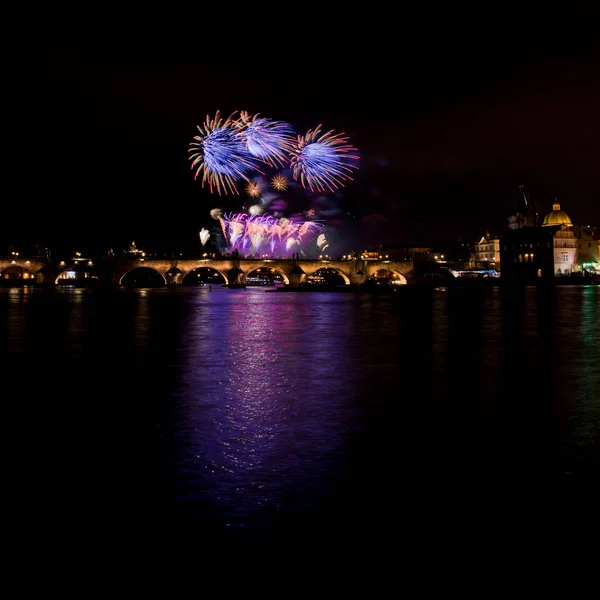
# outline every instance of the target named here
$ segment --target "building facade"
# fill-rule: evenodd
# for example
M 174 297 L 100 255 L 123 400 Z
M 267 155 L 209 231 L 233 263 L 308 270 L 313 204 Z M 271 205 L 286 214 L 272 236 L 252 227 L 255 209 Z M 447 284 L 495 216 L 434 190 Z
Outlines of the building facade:
M 552 280 L 554 276 L 554 232 L 551 228 L 534 227 L 512 228 L 501 237 L 501 276 L 503 280 L 524 283 L 534 283 L 541 280 Z
M 474 244 L 474 259 L 476 267 L 483 266 L 488 266 L 496 269 L 500 264 L 500 238 L 496 236 L 491 236 L 488 231 L 478 242 Z
M 600 272 L 600 227 L 594 226 L 580 226 L 574 225 L 572 229 L 578 244 L 577 266 L 586 271 Z
M 526 195 L 522 193 L 522 201 L 508 220 L 509 231 L 501 238 L 500 247 L 503 278 L 519 280 L 532 280 L 577 275 L 586 275 L 600 272 L 600 241 L 599 228 L 589 226 L 585 227 L 574 225 L 567 213 L 562 210 L 560 204 L 556 201 L 552 206 L 552 210 L 546 214 L 540 226 L 533 224 L 537 222 L 537 214 Z M 478 247 L 485 248 L 487 243 L 483 237 Z
M 578 256 L 579 244 L 574 232 L 572 223 L 570 218 L 561 208 L 559 203 L 554 203 L 552 207 L 552 211 L 545 216 L 542 226 L 544 228 L 551 228 L 554 232 L 553 246 L 554 262 L 554 275 L 558 276 L 565 275 L 570 275 L 578 270 Z

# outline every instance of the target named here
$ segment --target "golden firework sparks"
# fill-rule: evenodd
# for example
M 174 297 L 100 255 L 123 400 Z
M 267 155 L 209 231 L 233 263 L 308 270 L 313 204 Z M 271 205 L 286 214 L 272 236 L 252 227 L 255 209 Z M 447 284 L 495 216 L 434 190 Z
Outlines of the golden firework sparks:
M 246 186 L 246 191 L 249 196 L 254 198 L 260 196 L 261 192 L 261 187 L 259 182 L 257 181 L 250 181 Z
M 284 174 L 278 173 L 272 178 L 271 183 L 272 187 L 278 191 L 282 191 L 286 190 L 289 182 L 288 178 Z

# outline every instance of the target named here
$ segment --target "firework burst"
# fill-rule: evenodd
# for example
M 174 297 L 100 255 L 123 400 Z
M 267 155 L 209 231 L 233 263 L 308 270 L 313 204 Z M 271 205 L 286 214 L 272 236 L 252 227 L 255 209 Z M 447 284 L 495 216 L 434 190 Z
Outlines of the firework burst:
M 312 191 L 333 191 L 344 186 L 346 180 L 352 180 L 351 173 L 358 168 L 358 155 L 353 154 L 357 149 L 348 144 L 348 139 L 343 133 L 335 134 L 333 130 L 321 135 L 321 124 L 314 130 L 309 130 L 306 135 L 298 137 L 291 154 L 291 165 L 294 181 L 299 180 L 304 188 L 308 187 Z
M 324 224 L 317 221 L 305 221 L 292 218 L 278 218 L 267 215 L 248 215 L 244 213 L 224 214 L 221 218 L 225 228 L 225 235 L 230 251 L 237 250 L 241 252 L 263 253 L 272 258 L 278 256 L 290 257 L 291 252 L 314 243 L 324 229 Z
M 255 198 L 260 196 L 261 192 L 261 186 L 259 180 L 249 181 L 246 185 L 246 191 L 249 196 Z
M 257 114 L 252 116 L 246 111 L 241 111 L 239 117 L 234 123 L 237 130 L 243 134 L 248 152 L 254 157 L 272 167 L 286 166 L 289 161 L 288 157 L 294 147 L 295 139 L 295 134 L 291 125 L 285 122 L 262 118 Z
M 245 140 L 233 118 L 235 113 L 226 119 L 222 119 L 218 110 L 213 118 L 207 115 L 205 122 L 202 126 L 197 126 L 200 135 L 194 136 L 194 141 L 190 143 L 190 151 L 191 168 L 195 170 L 195 180 L 202 174 L 202 188 L 207 182 L 212 193 L 214 188 L 220 194 L 239 193 L 236 186 L 236 181 L 242 179 L 249 181 L 248 172 L 258 170 L 258 160 L 249 153 Z
M 278 173 L 271 180 L 271 185 L 275 190 L 280 191 L 284 191 L 287 189 L 289 181 L 285 175 Z

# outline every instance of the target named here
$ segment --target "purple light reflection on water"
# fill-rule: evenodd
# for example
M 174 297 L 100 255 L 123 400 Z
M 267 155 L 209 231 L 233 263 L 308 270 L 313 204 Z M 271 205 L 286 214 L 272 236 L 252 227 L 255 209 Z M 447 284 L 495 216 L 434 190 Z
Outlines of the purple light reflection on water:
M 181 368 L 182 387 L 174 397 L 179 413 L 177 437 L 184 439 L 175 457 L 180 469 L 180 479 L 177 484 L 181 510 L 194 512 L 202 503 L 209 503 L 211 512 L 229 526 L 252 527 L 262 520 L 273 521 L 281 509 L 287 513 L 305 508 L 330 494 L 341 475 L 342 458 L 358 417 L 352 330 L 340 331 L 333 316 L 347 304 L 344 296 L 329 296 L 330 300 L 321 304 L 318 313 L 299 296 L 279 295 L 273 308 L 274 295 L 255 290 L 213 294 L 206 305 L 206 297 L 198 300 L 198 311 L 184 335 L 185 363 Z M 311 323 L 309 330 L 304 326 L 308 319 Z
M 213 287 L 144 290 L 0 289 L 0 344 L 5 422 L 7 514 L 19 522 L 10 546 L 28 551 L 32 539 L 55 549 L 57 539 L 65 540 L 88 561 L 91 550 L 127 548 L 128 560 L 148 546 L 158 553 L 195 548 L 212 551 L 225 564 L 232 556 L 264 558 L 255 542 L 260 538 L 288 559 L 287 548 L 323 549 L 332 557 L 335 541 L 361 555 L 380 545 L 380 536 L 430 552 L 432 539 L 473 541 L 476 549 L 498 548 L 498 535 L 511 544 L 526 531 L 556 536 L 562 530 L 580 533 L 583 548 L 597 519 L 597 475 L 600 462 L 600 344 L 600 288 L 593 286 L 512 289 L 485 286 L 435 289 L 406 286 L 392 295 L 278 293 Z M 250 552 L 239 552 L 243 540 Z

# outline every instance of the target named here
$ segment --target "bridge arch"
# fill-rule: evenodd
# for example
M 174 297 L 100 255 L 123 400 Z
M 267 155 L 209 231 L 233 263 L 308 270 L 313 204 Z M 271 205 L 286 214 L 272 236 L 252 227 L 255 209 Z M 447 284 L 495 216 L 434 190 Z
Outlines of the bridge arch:
M 282 280 L 285 285 L 290 285 L 290 280 L 287 273 L 283 269 L 276 265 L 256 265 L 246 269 L 241 276 L 242 283 L 247 283 L 247 278 L 254 273 L 259 273 L 263 272 L 267 273 L 272 276 L 276 274 L 281 276 Z
M 372 271 L 368 279 L 375 280 L 380 283 L 386 283 L 392 285 L 407 285 L 407 280 L 404 274 L 392 268 L 385 266 Z
M 54 272 L 54 285 L 65 285 L 81 283 L 85 282 L 97 277 L 94 272 L 93 267 L 91 263 L 85 263 L 75 262 L 75 263 L 64 265 L 61 262 L 61 267 L 59 270 Z M 48 273 L 52 272 L 49 268 Z
M 201 266 L 185 271 L 182 276 L 182 285 L 195 285 L 208 283 L 221 284 L 227 283 L 227 277 L 217 269 L 210 266 Z
M 337 277 L 343 281 L 344 285 L 348 285 L 351 283 L 349 279 L 340 269 L 328 265 L 326 266 L 322 266 L 316 269 L 309 274 L 307 274 L 307 283 L 328 283 Z
M 315 276 L 319 272 L 326 271 L 335 271 L 336 274 L 342 277 L 345 285 L 351 284 L 350 278 L 348 276 L 342 269 L 328 261 L 329 262 L 314 261 L 310 263 L 302 264 L 302 269 L 306 275 L 306 281 Z
M 159 270 L 151 266 L 145 265 L 136 265 L 123 272 L 120 276 L 118 282 L 119 285 L 127 285 L 128 282 L 126 280 L 130 274 L 137 270 L 144 272 L 150 271 L 159 275 L 162 281 L 165 286 L 167 282 L 166 276 Z
M 15 264 L 11 264 L 3 267 L 0 271 L 0 281 L 13 283 L 15 282 L 34 283 L 35 279 L 35 272 L 23 266 Z

